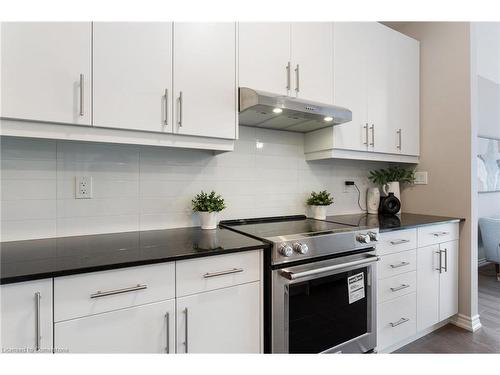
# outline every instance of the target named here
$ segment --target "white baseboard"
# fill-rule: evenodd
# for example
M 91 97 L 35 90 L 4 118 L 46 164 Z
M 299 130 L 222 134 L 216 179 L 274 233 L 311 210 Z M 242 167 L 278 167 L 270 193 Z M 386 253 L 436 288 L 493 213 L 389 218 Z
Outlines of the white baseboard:
M 408 338 L 407 338 L 400 342 L 389 347 L 378 350 L 377 347 L 377 353 L 391 353 L 406 345 L 410 344 L 412 342 L 417 340 L 438 329 L 442 327 L 451 322 L 452 322 L 452 318 L 450 318 L 445 320 L 423 330 Z
M 458 314 L 453 318 L 451 322 L 455 325 L 459 327 L 467 330 L 471 332 L 474 332 L 481 328 L 480 316 L 476 315 L 472 317 L 466 316 L 462 314 Z

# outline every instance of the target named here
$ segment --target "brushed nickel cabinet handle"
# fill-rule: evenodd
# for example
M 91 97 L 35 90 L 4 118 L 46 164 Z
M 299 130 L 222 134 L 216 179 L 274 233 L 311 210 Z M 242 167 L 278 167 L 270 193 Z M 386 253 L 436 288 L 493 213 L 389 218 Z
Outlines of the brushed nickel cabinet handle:
M 166 346 L 165 350 L 168 355 L 170 352 L 170 346 L 169 342 L 170 330 L 169 317 L 169 313 L 168 311 L 165 315 L 166 323 Z
M 90 295 L 90 298 L 98 298 L 108 296 L 125 293 L 130 292 L 147 289 L 147 285 L 145 285 L 137 284 L 136 286 L 108 291 L 101 292 L 103 291 L 98 291 L 95 293 Z
M 41 293 L 36 291 L 35 296 L 35 307 L 36 311 L 35 332 L 35 351 L 37 352 L 40 350 L 41 344 Z
M 183 126 L 183 93 L 181 90 L 179 93 L 178 104 L 179 102 L 179 113 L 178 126 L 181 127 Z
M 402 130 L 401 128 L 397 130 L 398 138 L 398 145 L 396 146 L 398 150 L 401 150 L 402 148 Z
M 442 251 L 440 250 L 435 252 L 437 255 L 438 253 L 439 259 L 439 264 L 438 268 L 435 269 L 439 271 L 439 273 L 442 273 L 442 259 L 441 255 Z
M 393 245 L 397 245 L 401 244 L 408 243 L 411 241 L 406 239 L 405 239 L 402 239 L 398 240 L 390 241 L 390 244 Z
M 80 74 L 80 104 L 79 102 L 80 108 L 79 115 L 82 116 L 84 116 L 84 74 Z
M 443 252 L 444 252 L 444 272 L 448 272 L 448 270 L 447 265 L 448 263 L 447 258 L 448 260 L 447 253 L 447 249 L 445 248 Z
M 402 317 L 401 319 L 396 322 L 393 322 L 389 323 L 391 327 L 395 327 L 407 322 L 411 319 Z
M 186 308 L 184 309 L 185 319 L 185 340 L 184 345 L 185 343 L 185 353 L 188 353 L 188 308 Z
M 403 284 L 397 287 L 392 287 L 389 289 L 393 292 L 396 292 L 410 287 L 410 285 L 408 284 Z
M 449 235 L 451 233 L 444 231 L 440 232 L 436 232 L 432 233 L 433 236 L 438 237 Z
M 289 61 L 286 66 L 286 88 L 287 92 L 289 92 L 291 88 L 291 62 Z
M 372 132 L 372 134 L 370 146 L 374 146 L 375 144 L 375 127 L 373 123 L 371 127 L 370 128 L 370 129 Z
M 369 132 L 369 130 L 368 123 L 366 123 L 363 127 L 365 131 L 365 142 L 362 143 L 368 146 Z
M 402 262 L 399 264 L 394 265 L 392 264 L 389 266 L 394 269 L 397 268 L 403 267 L 411 264 L 409 263 L 411 262 L 402 261 L 404 262 Z
M 165 103 L 165 114 L 164 125 L 168 125 L 168 118 L 169 114 L 168 109 L 168 89 L 165 89 L 164 93 Z
M 244 269 L 240 268 L 234 268 L 230 270 L 229 270 L 214 272 L 209 273 L 205 273 L 203 276 L 204 278 L 208 278 L 220 276 L 237 273 L 240 273 L 244 271 Z
M 296 93 L 299 93 L 300 89 L 300 69 L 299 64 L 297 64 L 295 69 L 296 77 L 296 87 L 295 89 Z

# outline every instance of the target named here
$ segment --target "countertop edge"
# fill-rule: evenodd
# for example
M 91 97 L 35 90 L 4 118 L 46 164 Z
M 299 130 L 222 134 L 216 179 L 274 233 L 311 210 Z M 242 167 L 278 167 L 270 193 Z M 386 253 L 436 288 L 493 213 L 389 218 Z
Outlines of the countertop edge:
M 270 247 L 270 245 L 263 242 L 262 244 L 243 247 L 242 248 L 226 249 L 217 252 L 180 255 L 164 258 L 153 259 L 132 261 L 123 263 L 105 264 L 107 265 L 93 266 L 76 269 L 72 269 L 50 272 L 9 277 L 4 278 L 0 276 L 0 285 L 5 285 L 29 281 L 39 280 L 88 273 L 118 269 L 128 268 L 132 267 L 171 262 L 215 256 L 257 250 L 264 250 Z
M 464 222 L 467 220 L 464 218 L 454 218 L 450 219 L 445 219 L 427 223 L 413 224 L 398 227 L 381 229 L 378 231 L 381 233 L 395 231 L 410 229 L 422 227 L 448 223 L 457 223 Z

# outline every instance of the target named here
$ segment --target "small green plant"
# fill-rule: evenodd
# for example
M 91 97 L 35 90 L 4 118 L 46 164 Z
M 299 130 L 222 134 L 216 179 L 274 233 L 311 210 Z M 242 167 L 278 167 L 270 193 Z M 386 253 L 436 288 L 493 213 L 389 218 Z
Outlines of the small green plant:
M 333 197 L 330 194 L 330 193 L 325 190 L 317 193 L 313 191 L 310 196 L 307 200 L 307 204 L 313 206 L 326 206 L 331 205 L 334 201 Z
M 394 167 L 390 167 L 387 169 L 382 169 L 378 170 L 370 171 L 369 179 L 374 183 L 378 185 L 382 186 L 390 182 L 397 181 L 401 183 L 414 183 L 415 179 L 415 169 L 408 169 L 398 166 Z
M 198 194 L 197 194 L 192 201 L 193 211 L 198 212 L 219 212 L 223 210 L 226 206 L 223 198 L 218 194 L 212 191 L 208 194 L 202 191 Z

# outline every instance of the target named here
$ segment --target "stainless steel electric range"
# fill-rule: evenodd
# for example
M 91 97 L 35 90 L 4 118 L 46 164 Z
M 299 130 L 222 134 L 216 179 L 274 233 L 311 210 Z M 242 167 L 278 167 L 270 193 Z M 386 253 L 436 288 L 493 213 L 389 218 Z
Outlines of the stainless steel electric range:
M 221 222 L 221 226 L 270 243 L 271 251 L 266 260 L 266 302 L 265 310 L 266 352 L 279 353 L 363 353 L 373 351 L 376 345 L 376 271 L 375 262 L 379 259 L 375 254 L 375 245 L 378 239 L 378 228 L 361 227 L 312 219 L 299 215 L 295 216 L 234 220 Z

